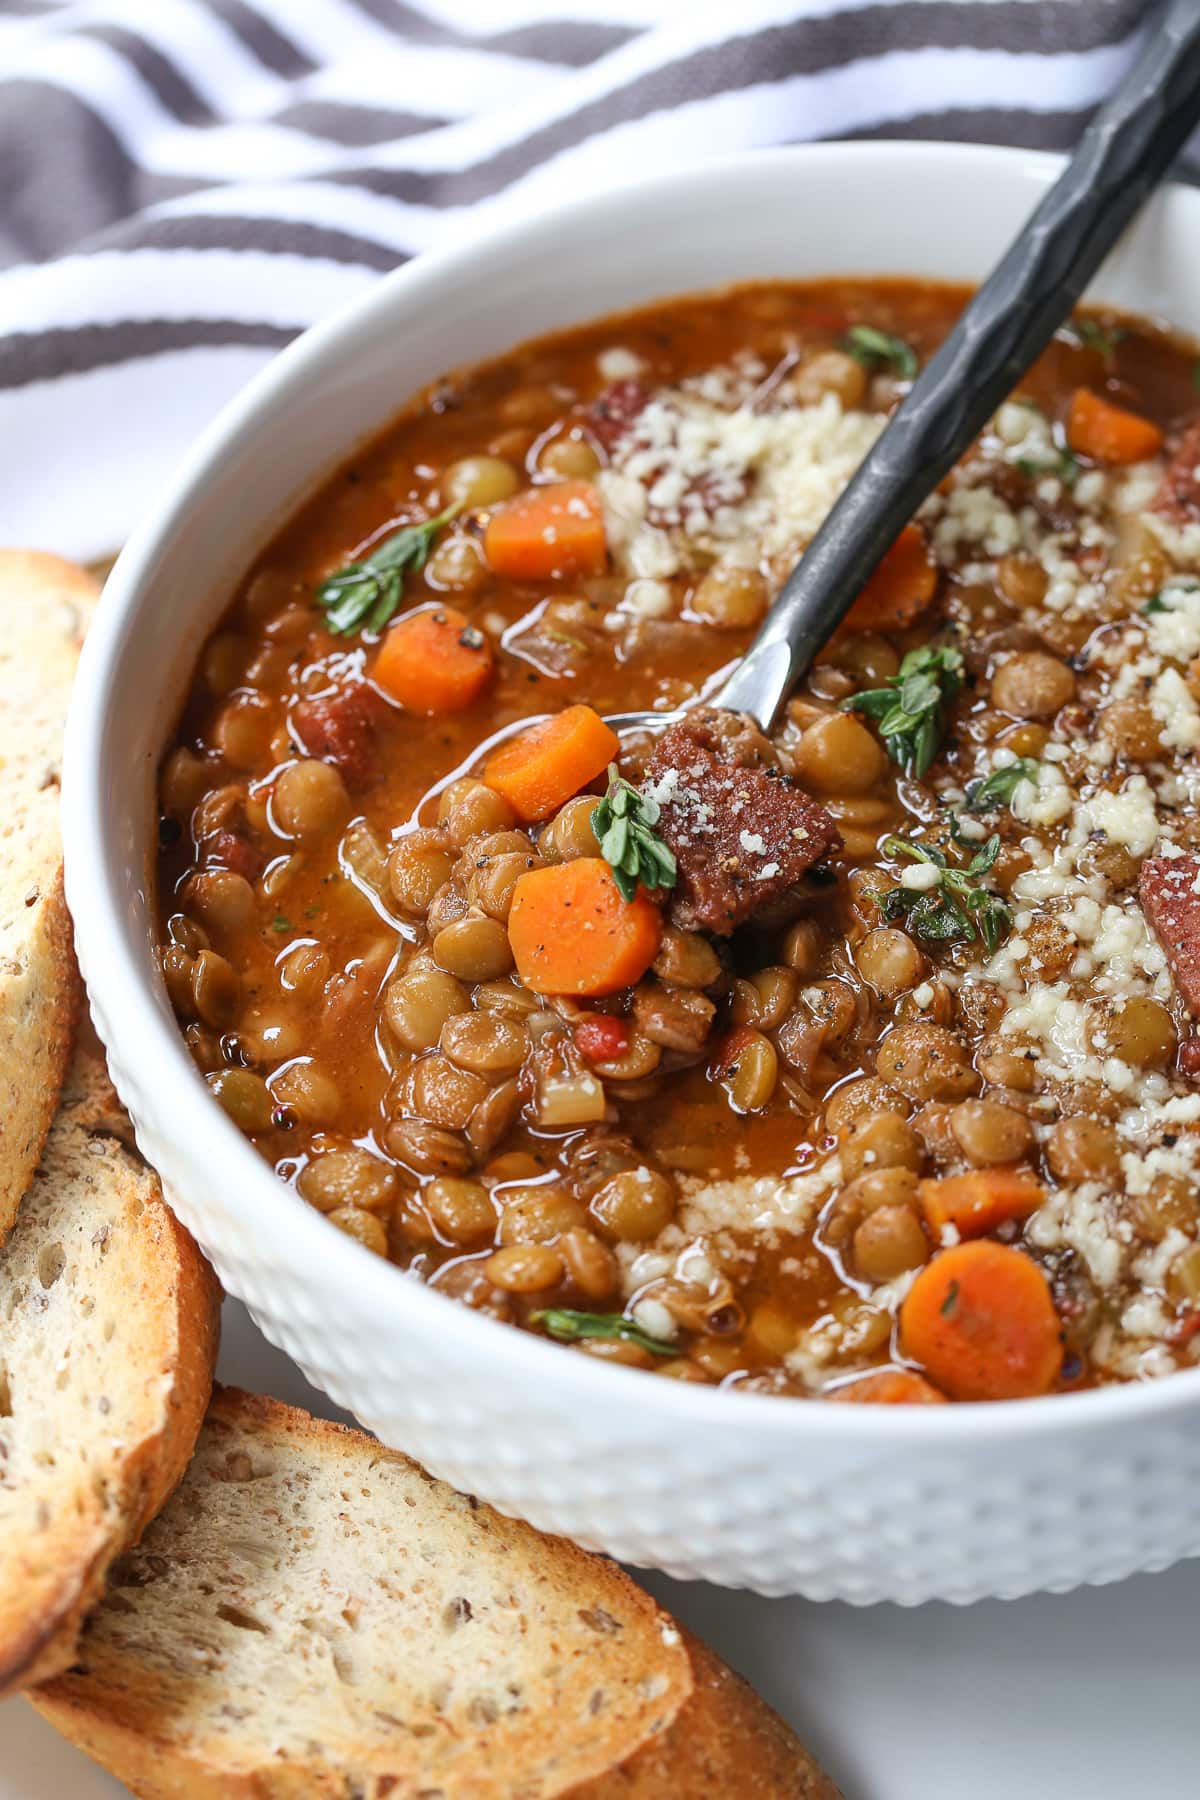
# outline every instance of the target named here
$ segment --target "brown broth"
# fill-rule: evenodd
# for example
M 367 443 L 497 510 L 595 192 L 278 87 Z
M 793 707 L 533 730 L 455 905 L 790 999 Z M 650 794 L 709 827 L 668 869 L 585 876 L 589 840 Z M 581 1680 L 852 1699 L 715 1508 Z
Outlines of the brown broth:
M 770 283 L 670 301 L 561 334 L 435 383 L 300 510 L 252 569 L 200 664 L 164 774 L 163 849 L 159 874 L 163 939 L 182 946 L 173 987 L 199 1068 L 218 1085 L 240 1069 L 274 1083 L 293 1060 L 311 1058 L 328 1089 L 290 1105 L 275 1096 L 249 1135 L 284 1180 L 305 1184 L 305 1170 L 329 1154 L 364 1149 L 388 1172 L 388 1192 L 343 1209 L 338 1222 L 404 1266 L 519 1324 L 546 1305 L 620 1312 L 628 1292 L 591 1297 L 567 1273 L 546 1292 L 506 1292 L 483 1274 L 493 1242 L 450 1242 L 422 1203 L 430 1179 L 389 1150 L 389 1120 L 417 1113 L 405 1084 L 412 1069 L 382 1020 L 383 993 L 424 942 L 422 925 L 348 875 L 337 835 L 298 848 L 278 829 L 271 796 L 280 771 L 296 759 L 295 704 L 342 691 L 371 673 L 376 639 L 329 634 L 315 597 L 319 583 L 403 524 L 429 516 L 445 502 L 443 472 L 467 456 L 505 459 L 522 483 L 537 478 L 543 448 L 568 433 L 590 444 L 590 408 L 608 385 L 597 359 L 617 345 L 638 362 L 645 387 L 673 387 L 753 353 L 776 380 L 839 348 L 856 322 L 897 335 L 924 361 L 956 320 L 967 290 L 911 281 Z M 729 1025 L 734 980 L 779 964 L 785 927 L 744 928 L 726 948 L 711 1037 L 701 1054 L 628 1090 L 610 1082 L 608 1136 L 631 1144 L 634 1166 L 715 1182 L 810 1171 L 829 1151 L 828 1098 L 873 1069 L 878 1040 L 899 1021 L 941 1016 L 975 1062 L 996 1031 L 962 1015 L 962 979 L 980 972 L 975 945 L 924 946 L 926 981 L 938 993 L 934 1011 L 876 997 L 855 966 L 865 931 L 880 923 L 871 879 L 852 890 L 850 871 L 892 867 L 878 847 L 889 833 L 939 829 L 944 812 L 933 782 L 969 778 L 981 745 L 1033 743 L 1043 723 L 1000 716 L 989 694 L 998 632 L 1060 658 L 1076 659 L 1099 620 L 1130 615 L 1129 565 L 1101 569 L 1098 617 L 1015 608 L 965 553 L 941 569 L 936 600 L 915 624 L 882 640 L 885 663 L 947 631 L 967 648 L 970 678 L 954 708 L 939 764 L 923 784 L 892 767 L 869 790 L 819 795 L 855 836 L 828 886 L 808 884 L 800 913 L 819 927 L 818 966 L 796 978 L 797 992 L 823 981 L 853 1002 L 854 1022 L 801 1076 L 787 1066 L 763 1109 L 739 1116 L 714 1068 L 712 1049 Z M 755 628 L 714 629 L 690 608 L 704 564 L 670 575 L 673 615 L 609 626 L 632 577 L 615 569 L 580 579 L 512 581 L 481 572 L 471 592 L 439 586 L 436 559 L 407 584 L 401 609 L 449 600 L 496 646 L 496 671 L 482 698 L 462 711 L 426 717 L 371 700 L 372 767 L 346 804 L 386 853 L 413 825 L 436 826 L 439 790 L 496 731 L 582 701 L 600 713 L 674 706 L 692 697 L 745 650 Z M 902 1360 L 891 1306 L 830 1242 L 825 1230 L 749 1232 L 737 1221 L 706 1234 L 715 1282 L 735 1309 L 733 1328 L 716 1333 L 679 1326 L 677 1372 L 709 1381 L 753 1376 L 773 1391 L 806 1391 L 786 1348 L 824 1319 L 842 1320 L 831 1375 Z M 1189 353 L 1158 331 L 1127 321 L 1106 351 L 1058 337 L 1021 388 L 1060 430 L 1071 391 L 1088 385 L 1174 434 L 1195 412 Z M 597 1230 L 580 1150 L 595 1130 L 546 1130 L 525 1085 L 512 1127 L 451 1172 L 476 1181 L 503 1155 L 528 1159 L 521 1180 L 563 1191 L 582 1230 L 611 1245 L 614 1233 Z M 863 636 L 836 639 L 793 704 L 784 751 L 865 680 Z M 213 953 L 233 966 L 236 994 L 198 1009 L 191 996 L 200 924 Z M 994 882 L 1003 895 L 1029 862 L 1018 823 L 1005 814 Z M 197 870 L 242 874 L 254 898 L 231 892 L 206 916 L 196 900 Z M 1032 1249 L 1053 1285 L 1078 1281 L 1077 1258 Z M 883 370 L 866 382 L 863 404 L 884 411 L 900 390 Z M 1054 1386 L 1108 1378 L 1088 1364 L 1087 1337 Z M 477 545 L 489 508 L 464 512 L 450 533 Z M 1108 690 L 1080 670 L 1079 704 L 1093 708 Z M 1113 1301 L 1100 1294 L 1090 1332 L 1113 1317 Z M 628 1345 L 607 1345 L 628 1360 L 656 1362 Z M 619 996 L 599 1009 L 627 1013 L 633 999 Z M 1030 1151 L 1030 1166 L 1045 1178 L 1042 1146 Z M 923 1151 L 923 1174 L 947 1167 Z M 441 1124 L 461 1147 L 467 1127 Z M 1045 512 L 1074 504 L 1068 488 Z M 1190 1029 L 1173 1001 L 1174 1030 Z

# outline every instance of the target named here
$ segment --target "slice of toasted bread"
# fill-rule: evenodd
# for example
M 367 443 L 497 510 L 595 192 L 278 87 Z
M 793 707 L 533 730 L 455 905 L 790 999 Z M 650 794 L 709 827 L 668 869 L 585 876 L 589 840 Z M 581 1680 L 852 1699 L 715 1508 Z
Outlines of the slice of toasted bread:
M 0 1239 L 2 1243 L 36 1167 L 56 1107 L 67 1065 L 78 994 L 70 925 L 62 889 L 62 859 L 59 824 L 59 778 L 62 734 L 80 645 L 98 590 L 94 577 L 67 561 L 37 552 L 0 549 L 0 760 L 6 787 L 0 870 Z
M 85 1027 L 42 1161 L 0 1257 L 0 1693 L 56 1673 L 72 1664 L 82 1617 L 100 1595 L 109 1565 L 139 1534 L 173 1489 L 191 1454 L 211 1389 L 220 1296 L 212 1271 L 164 1203 L 157 1179 L 131 1148 L 130 1127 L 109 1084 L 101 1052 Z
M 29 1696 L 45 1717 L 145 1800 L 378 1800 L 387 1795 L 503 1800 L 714 1800 L 736 1794 L 774 1800 L 836 1800 L 837 1793 L 774 1714 L 611 1563 L 508 1519 L 450 1489 L 366 1435 L 229 1388 L 216 1391 L 194 1461 L 175 1498 L 114 1571 L 109 1594 L 84 1629 L 77 1668 Z

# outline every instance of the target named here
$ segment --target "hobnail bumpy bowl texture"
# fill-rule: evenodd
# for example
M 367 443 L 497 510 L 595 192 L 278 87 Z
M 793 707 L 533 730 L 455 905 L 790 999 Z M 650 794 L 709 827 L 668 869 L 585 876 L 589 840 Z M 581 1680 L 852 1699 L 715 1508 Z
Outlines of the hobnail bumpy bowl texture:
M 428 1344 L 358 1310 L 331 1308 L 328 1290 L 244 1228 L 233 1191 L 212 1186 L 193 1152 L 154 1126 L 145 1085 L 124 1065 L 107 1017 L 96 1019 L 118 1090 L 134 1120 L 141 1149 L 162 1176 L 174 1209 L 210 1257 L 227 1291 L 244 1301 L 266 1336 L 291 1356 L 310 1381 L 379 1436 L 457 1487 L 534 1524 L 630 1563 L 772 1595 L 909 1604 L 936 1598 L 958 1603 L 1111 1581 L 1200 1553 L 1200 1437 L 1186 1414 L 1133 1424 L 1115 1437 L 1104 1424 L 1065 1436 L 1044 1431 L 1016 1457 L 1008 1440 L 969 1446 L 839 1448 L 797 1435 L 789 1447 L 751 1415 L 805 1405 L 802 1401 L 738 1401 L 720 1425 L 682 1438 L 669 1403 L 677 1384 L 634 1375 L 642 1405 L 627 1406 L 627 1383 L 609 1406 L 580 1418 L 569 1393 L 511 1385 L 456 1347 L 452 1330 L 435 1356 Z M 403 1310 L 405 1284 L 397 1277 L 395 1306 Z
M 756 276 L 898 271 L 967 280 L 980 278 L 1056 173 L 1055 159 L 959 145 L 823 145 L 728 161 L 609 193 L 410 264 L 287 352 L 217 421 L 114 573 L 84 654 L 63 767 L 67 886 L 96 1021 L 143 1150 L 227 1287 L 321 1390 L 436 1473 L 506 1510 L 633 1563 L 762 1591 L 866 1602 L 966 1601 L 1111 1580 L 1200 1552 L 1200 1371 L 1142 1387 L 987 1407 L 842 1407 L 719 1392 L 610 1366 L 479 1317 L 370 1256 L 282 1186 L 211 1100 L 189 1060 L 155 974 L 147 860 L 156 765 L 202 642 L 248 564 L 301 496 L 429 377 L 538 333 L 654 297 Z M 1173 189 L 1148 209 L 1097 286 L 1102 299 L 1200 327 L 1200 195 Z

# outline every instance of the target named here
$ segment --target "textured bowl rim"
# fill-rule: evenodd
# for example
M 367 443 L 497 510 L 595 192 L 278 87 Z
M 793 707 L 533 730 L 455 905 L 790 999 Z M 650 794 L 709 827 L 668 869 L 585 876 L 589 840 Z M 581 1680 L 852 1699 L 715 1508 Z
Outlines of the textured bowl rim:
M 240 1216 L 250 1234 L 327 1295 L 331 1325 L 347 1311 L 436 1343 L 452 1332 L 460 1354 L 476 1356 L 492 1380 L 524 1384 L 564 1412 L 593 1403 L 637 1413 L 641 1426 L 659 1426 L 665 1454 L 671 1427 L 760 1434 L 783 1447 L 821 1441 L 868 1453 L 891 1444 L 949 1450 L 960 1444 L 1011 1442 L 1187 1411 L 1200 1405 L 1200 1370 L 1029 1400 L 905 1408 L 804 1405 L 798 1397 L 766 1396 L 661 1379 L 585 1356 L 482 1315 L 406 1275 L 339 1232 L 280 1180 L 208 1095 L 172 1022 L 160 1011 L 148 962 L 135 953 L 123 915 L 125 895 L 108 843 L 109 800 L 100 777 L 109 696 L 123 652 L 128 622 L 154 559 L 163 554 L 230 447 L 280 395 L 302 388 L 326 363 L 336 363 L 346 331 L 407 311 L 446 283 L 470 277 L 474 264 L 490 253 L 540 247 L 561 223 L 585 218 L 618 228 L 622 209 L 634 198 L 683 196 L 713 178 L 752 178 L 755 170 L 786 164 L 810 181 L 883 164 L 910 177 L 914 187 L 951 158 L 966 190 L 973 176 L 1008 179 L 1035 201 L 1061 169 L 1064 159 L 1051 153 L 991 146 L 882 140 L 798 145 L 719 156 L 687 170 L 641 178 L 476 233 L 470 243 L 428 251 L 391 273 L 334 315 L 301 334 L 224 407 L 186 455 L 164 494 L 117 559 L 81 657 L 64 746 L 62 808 L 67 896 L 90 992 L 111 1030 L 115 1064 L 155 1070 L 142 1109 L 182 1157 L 200 1143 L 213 1166 L 209 1179 L 239 1194 Z M 1194 212 L 1200 238 L 1200 192 L 1172 185 L 1178 202 Z

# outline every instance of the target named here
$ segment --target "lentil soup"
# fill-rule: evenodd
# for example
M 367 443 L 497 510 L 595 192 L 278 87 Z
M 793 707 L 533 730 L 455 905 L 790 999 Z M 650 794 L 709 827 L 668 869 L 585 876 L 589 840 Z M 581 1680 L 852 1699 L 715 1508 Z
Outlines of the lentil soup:
M 319 493 L 265 552 L 205 648 L 160 780 L 161 968 L 193 1056 L 216 1098 L 286 1182 L 358 1242 L 470 1306 L 593 1354 L 692 1381 L 837 1400 L 913 1403 L 1015 1397 L 1163 1374 L 1200 1357 L 1200 1041 L 1192 1022 L 1200 1001 L 1200 410 L 1191 351 L 1144 322 L 1084 314 L 1067 327 L 889 554 L 770 736 L 702 700 L 749 641 L 789 568 L 964 301 L 964 291 L 913 281 L 759 285 L 666 303 L 539 342 L 434 385 Z M 682 725 L 616 740 L 605 713 L 690 703 Z

